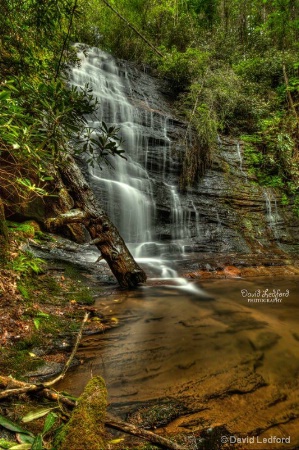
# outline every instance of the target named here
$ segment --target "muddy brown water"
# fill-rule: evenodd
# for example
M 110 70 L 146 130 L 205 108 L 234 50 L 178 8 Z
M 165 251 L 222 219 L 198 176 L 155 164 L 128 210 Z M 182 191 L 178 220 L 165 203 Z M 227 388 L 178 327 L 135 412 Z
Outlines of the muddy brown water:
M 201 284 L 204 293 L 195 294 L 168 286 L 146 287 L 97 299 L 96 307 L 114 317 L 118 325 L 104 334 L 84 337 L 79 350 L 79 357 L 85 362 L 70 373 L 58 387 L 75 395 L 80 394 L 91 375 L 102 375 L 106 381 L 112 410 L 123 417 L 128 413 L 146 405 L 160 404 L 171 399 L 183 405 L 183 412 L 164 426 L 166 433 L 197 433 L 205 429 L 223 426 L 228 430 L 228 437 L 234 448 L 250 449 L 299 449 L 299 278 L 290 276 L 282 278 L 268 278 L 209 280 Z

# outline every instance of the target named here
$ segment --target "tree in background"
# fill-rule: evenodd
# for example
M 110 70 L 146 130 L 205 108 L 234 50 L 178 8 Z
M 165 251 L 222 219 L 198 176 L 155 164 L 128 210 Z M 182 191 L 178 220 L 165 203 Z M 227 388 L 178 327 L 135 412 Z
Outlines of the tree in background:
M 197 176 L 191 176 L 191 167 L 188 161 L 204 161 L 204 166 L 210 159 L 217 133 L 243 134 L 251 146 L 247 152 L 263 184 L 282 186 L 291 197 L 298 192 L 298 85 L 298 28 L 299 0 L 211 0 L 131 0 L 106 1 L 100 0 L 0 0 L 2 12 L 0 27 L 0 58 L 2 69 L 2 90 L 6 91 L 2 102 L 17 110 L 8 126 L 2 121 L 0 139 L 14 151 L 10 153 L 19 157 L 29 143 L 40 152 L 48 151 L 52 158 L 66 145 L 62 138 L 79 129 L 66 117 L 79 117 L 83 111 L 71 110 L 79 107 L 80 93 L 66 93 L 63 75 L 68 64 L 76 62 L 76 54 L 71 44 L 77 41 L 100 46 L 117 56 L 150 65 L 156 73 L 170 80 L 178 99 L 178 109 L 198 132 L 198 143 L 186 151 L 183 173 L 185 186 L 194 183 Z M 23 122 L 15 124 L 20 134 L 17 142 L 11 144 L 5 140 L 4 130 L 13 126 L 14 120 Z M 126 26 L 107 4 L 117 10 L 133 27 Z M 17 82 L 4 84 L 12 76 L 17 77 Z M 51 106 L 53 94 L 57 105 Z M 39 118 L 32 124 L 34 116 Z M 40 124 L 37 132 L 36 123 Z
M 299 205 L 298 182 L 298 103 L 299 83 L 298 66 L 299 0 L 210 0 L 171 0 L 163 1 L 135 0 L 131 2 L 110 0 L 111 4 L 154 44 L 165 57 L 158 57 L 132 30 L 128 30 L 104 3 L 91 0 L 87 20 L 97 32 L 98 42 L 101 46 L 117 56 L 148 64 L 162 76 L 169 79 L 178 98 L 178 108 L 187 118 L 198 133 L 198 143 L 187 149 L 183 165 L 182 184 L 186 186 L 195 182 L 196 176 L 211 158 L 217 132 L 244 136 L 248 143 L 247 155 L 261 183 L 282 188 Z
M 5 14 L 1 16 L 0 31 L 0 57 L 2 69 L 2 76 L 0 86 L 0 195 L 7 211 L 15 211 L 16 205 L 26 204 L 37 196 L 47 195 L 47 182 L 51 174 L 50 168 L 62 163 L 63 155 L 71 149 L 71 142 L 76 137 L 76 151 L 88 151 L 91 163 L 95 158 L 99 163 L 106 162 L 108 154 L 121 155 L 123 151 L 118 148 L 117 142 L 116 129 L 101 126 L 96 130 L 104 137 L 97 140 L 92 137 L 93 129 L 88 128 L 84 115 L 96 113 L 97 102 L 88 86 L 84 90 L 68 86 L 67 68 L 71 64 L 77 63 L 76 51 L 72 45 L 74 38 L 74 22 L 82 17 L 77 0 L 50 0 L 46 2 L 39 0 L 0 0 Z

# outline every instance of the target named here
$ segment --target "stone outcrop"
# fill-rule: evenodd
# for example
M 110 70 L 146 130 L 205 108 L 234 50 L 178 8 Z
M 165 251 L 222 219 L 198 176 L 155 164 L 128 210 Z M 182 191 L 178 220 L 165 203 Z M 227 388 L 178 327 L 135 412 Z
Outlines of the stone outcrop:
M 87 63 L 99 67 L 98 59 L 107 57 L 109 64 L 113 64 L 113 74 L 122 85 L 121 90 L 122 101 L 126 102 L 127 114 L 122 118 L 121 106 L 118 113 L 117 99 L 109 98 L 110 106 L 103 106 L 105 120 L 109 119 L 109 109 L 113 105 L 115 119 L 119 120 L 118 125 L 122 127 L 122 120 L 128 120 L 131 114 L 130 140 L 124 131 L 125 142 L 124 148 L 146 171 L 150 180 L 153 206 L 152 237 L 149 241 L 172 242 L 167 251 L 177 250 L 178 246 L 186 252 L 257 254 L 278 254 L 298 252 L 299 218 L 294 215 L 292 205 L 283 206 L 281 200 L 281 192 L 259 186 L 257 181 L 248 169 L 242 143 L 232 138 L 222 136 L 218 138 L 217 148 L 212 156 L 212 163 L 210 168 L 195 186 L 184 193 L 179 193 L 179 181 L 186 144 L 186 135 L 188 124 L 176 115 L 171 86 L 164 80 L 158 79 L 124 61 L 115 61 L 106 54 L 100 53 L 100 57 L 94 49 L 95 55 L 91 52 Z M 117 201 L 103 191 L 97 180 L 91 176 L 90 181 L 96 193 L 106 201 L 111 202 Z M 152 242 L 144 246 L 145 253 L 155 255 L 158 251 Z M 118 204 L 113 208 L 118 212 L 122 205 Z M 130 148 L 129 144 L 138 146 L 138 150 Z M 107 80 L 112 71 L 107 69 Z M 107 102 L 106 92 L 102 102 Z M 116 213 L 116 225 L 119 218 Z M 125 121 L 123 127 L 128 127 Z

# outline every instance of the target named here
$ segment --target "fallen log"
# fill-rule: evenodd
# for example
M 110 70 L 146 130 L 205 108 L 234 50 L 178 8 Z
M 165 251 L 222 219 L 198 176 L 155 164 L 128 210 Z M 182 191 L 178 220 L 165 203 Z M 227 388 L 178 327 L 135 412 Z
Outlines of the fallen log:
M 65 160 L 58 170 L 64 186 L 74 203 L 71 209 L 52 218 L 48 218 L 44 223 L 49 231 L 56 231 L 59 227 L 70 224 L 83 224 L 88 231 L 92 240 L 99 250 L 103 259 L 105 259 L 121 287 L 128 288 L 136 287 L 138 284 L 146 281 L 146 274 L 135 261 L 118 231 L 107 215 L 98 204 L 80 169 L 71 155 L 66 155 Z
M 186 450 L 186 448 L 177 443 L 170 440 L 150 431 L 140 428 L 134 425 L 116 418 L 110 415 L 106 415 L 105 424 L 110 427 L 146 440 L 162 448 L 173 450 Z

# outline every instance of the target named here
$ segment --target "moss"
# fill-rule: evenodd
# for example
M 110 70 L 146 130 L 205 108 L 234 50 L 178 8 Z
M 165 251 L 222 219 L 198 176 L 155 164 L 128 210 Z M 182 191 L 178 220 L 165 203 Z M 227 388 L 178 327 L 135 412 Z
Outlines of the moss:
M 16 222 L 9 221 L 8 220 L 7 225 L 10 230 L 11 231 L 15 232 L 20 235 L 20 238 L 34 238 L 36 232 L 40 232 L 40 228 L 38 224 L 34 221 Z
M 250 220 L 246 218 L 243 219 L 243 224 L 245 228 L 249 231 L 253 231 L 253 225 L 251 221 L 252 220 Z
M 103 437 L 104 431 L 104 424 L 107 402 L 107 393 L 104 381 L 101 377 L 97 376 L 92 378 L 88 383 L 78 401 L 78 405 L 74 410 L 70 419 L 57 436 L 55 448 L 58 450 L 104 450 L 106 447 Z
M 24 377 L 24 374 L 28 372 L 37 370 L 41 366 L 44 364 L 43 360 L 38 358 L 34 358 L 30 357 L 28 350 L 19 350 L 16 345 L 16 348 L 12 349 L 2 348 L 0 351 L 0 367 L 1 373 L 7 374 L 12 373 L 18 378 Z M 24 345 L 25 348 L 25 342 Z
M 224 171 L 225 175 L 229 175 L 231 171 L 231 167 L 230 166 L 226 161 L 222 161 L 222 165 L 223 173 Z
M 76 293 L 73 296 L 74 300 L 78 303 L 82 305 L 90 305 L 94 303 L 94 300 L 92 295 L 88 287 L 82 286 L 80 286 Z
M 288 197 L 284 192 L 281 197 L 281 205 L 283 205 L 284 206 L 289 204 L 289 199 Z

